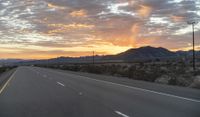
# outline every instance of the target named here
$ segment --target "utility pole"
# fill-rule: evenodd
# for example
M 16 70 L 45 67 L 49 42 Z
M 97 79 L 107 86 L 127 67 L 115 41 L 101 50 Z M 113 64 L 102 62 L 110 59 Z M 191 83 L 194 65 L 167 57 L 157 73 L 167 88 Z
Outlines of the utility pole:
M 93 66 L 94 64 L 94 50 L 93 52 Z
M 193 70 L 195 71 L 196 70 L 195 61 L 195 46 L 194 33 L 194 25 L 198 22 L 192 21 L 188 21 L 188 24 L 192 25 L 192 29 L 193 33 L 192 31 L 193 37 L 192 35 L 193 43 Z

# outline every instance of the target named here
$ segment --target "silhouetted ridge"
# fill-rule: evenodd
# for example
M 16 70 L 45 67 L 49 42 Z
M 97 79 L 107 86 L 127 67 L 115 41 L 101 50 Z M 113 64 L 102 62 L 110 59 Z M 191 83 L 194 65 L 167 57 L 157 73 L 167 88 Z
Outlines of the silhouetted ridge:
M 164 48 L 159 47 L 159 48 L 152 47 L 150 46 L 145 46 L 147 47 L 142 47 L 134 49 L 130 49 L 126 51 L 116 55 L 116 58 L 128 60 L 135 59 L 144 59 L 159 58 L 174 57 L 176 56 L 176 53 L 170 51 Z

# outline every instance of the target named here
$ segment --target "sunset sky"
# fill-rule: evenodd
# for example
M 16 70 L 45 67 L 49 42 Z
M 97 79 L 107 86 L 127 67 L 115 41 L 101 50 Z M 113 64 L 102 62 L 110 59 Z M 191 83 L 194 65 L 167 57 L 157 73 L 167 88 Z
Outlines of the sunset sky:
M 200 22 L 200 0 L 0 0 L 0 58 L 11 58 L 34 59 L 41 59 L 52 58 L 62 56 L 80 56 L 91 55 L 93 50 L 97 54 L 103 55 L 110 54 L 115 54 L 129 49 L 148 45 L 158 47 L 164 47 L 173 50 L 186 50 L 191 49 L 192 36 L 191 33 L 191 25 L 187 25 L 187 21 L 195 20 Z M 200 49 L 200 23 L 195 24 L 196 49 Z

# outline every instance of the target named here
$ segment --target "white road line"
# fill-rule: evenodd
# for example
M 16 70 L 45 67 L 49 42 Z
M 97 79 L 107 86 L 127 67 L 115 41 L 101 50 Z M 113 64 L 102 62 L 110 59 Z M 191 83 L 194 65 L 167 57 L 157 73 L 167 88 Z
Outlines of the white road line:
M 16 70 L 11 76 L 8 80 L 0 90 L 0 95 L 6 87 L 13 78 L 17 71 L 17 68 Z
M 150 90 L 136 87 L 130 86 L 125 85 L 111 82 L 107 81 L 100 80 L 89 78 L 90 77 L 80 76 L 87 79 L 96 81 L 100 82 L 107 83 L 120 86 L 132 89 L 139 90 L 144 92 L 148 92 L 160 95 L 171 97 L 180 99 L 194 102 L 199 103 L 200 103 L 200 100 L 188 98 L 174 95 L 160 92 Z
M 117 112 L 117 114 L 122 116 L 123 117 L 129 117 L 129 116 L 122 113 L 118 111 L 115 111 L 116 114 Z
M 56 83 L 64 87 L 65 85 L 59 82 Z

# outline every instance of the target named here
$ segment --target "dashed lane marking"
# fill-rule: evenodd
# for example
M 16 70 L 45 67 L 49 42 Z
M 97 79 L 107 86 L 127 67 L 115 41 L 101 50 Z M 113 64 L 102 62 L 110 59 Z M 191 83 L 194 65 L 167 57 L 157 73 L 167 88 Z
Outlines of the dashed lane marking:
M 62 83 L 58 82 L 56 83 L 64 87 L 65 85 Z
M 128 115 L 124 114 L 123 113 L 119 111 L 116 111 L 114 112 L 123 117 L 130 117 Z

